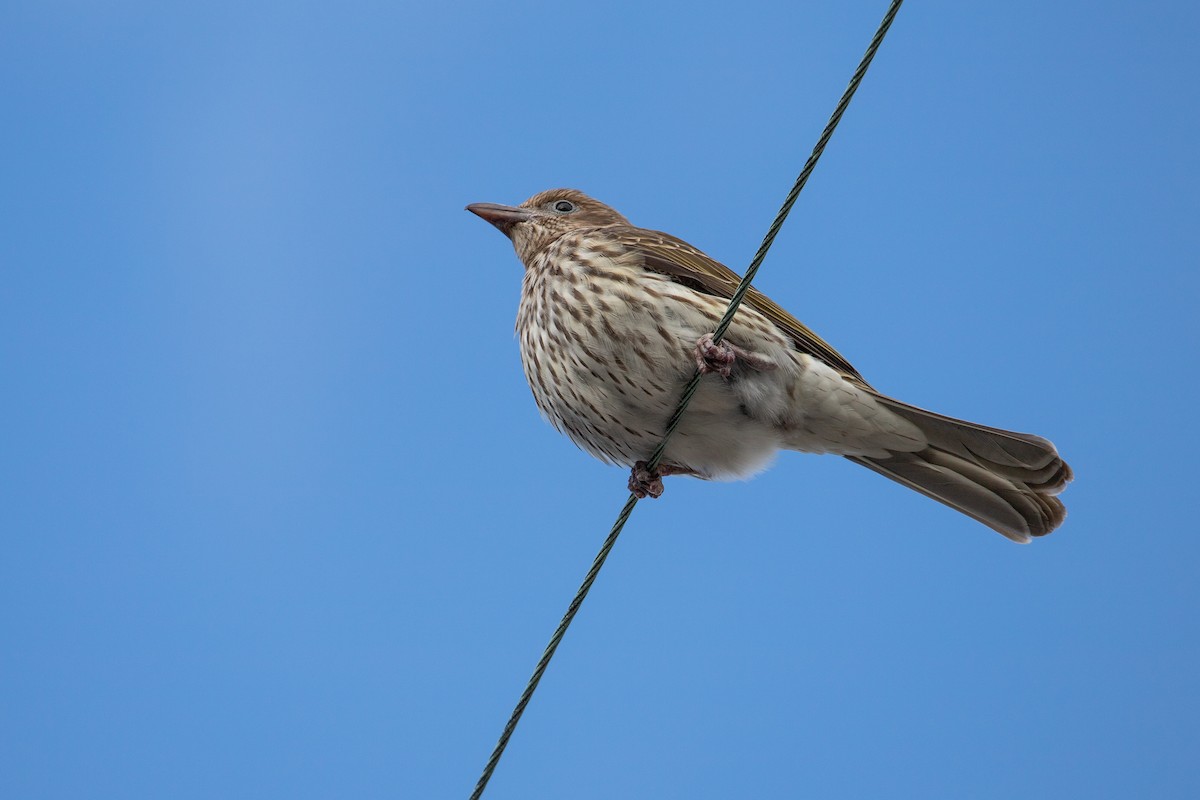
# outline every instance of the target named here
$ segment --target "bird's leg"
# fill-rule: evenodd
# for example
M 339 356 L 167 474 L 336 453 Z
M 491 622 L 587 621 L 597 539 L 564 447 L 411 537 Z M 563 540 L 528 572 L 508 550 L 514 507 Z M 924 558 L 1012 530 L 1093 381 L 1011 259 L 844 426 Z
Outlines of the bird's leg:
M 656 470 L 649 470 L 647 461 L 637 461 L 632 469 L 628 484 L 629 490 L 641 500 L 647 497 L 656 498 L 661 496 L 664 490 L 662 478 L 671 475 L 697 475 L 694 471 L 687 468 L 668 464 L 660 464 Z
M 735 362 L 739 362 L 752 369 L 759 371 L 769 371 L 777 368 L 777 363 L 767 356 L 746 350 L 724 340 L 718 343 L 714 342 L 712 333 L 708 333 L 698 339 L 695 351 L 696 362 L 702 374 L 715 372 L 726 378 L 730 377 Z

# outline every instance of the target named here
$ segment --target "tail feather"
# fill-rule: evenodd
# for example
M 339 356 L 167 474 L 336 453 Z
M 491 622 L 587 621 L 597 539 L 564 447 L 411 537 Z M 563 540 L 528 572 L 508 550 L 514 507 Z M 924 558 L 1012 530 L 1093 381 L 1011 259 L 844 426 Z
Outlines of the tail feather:
M 1074 475 L 1049 441 L 1037 436 L 987 427 L 923 410 L 880 395 L 877 399 L 890 410 L 921 428 L 930 446 L 919 452 L 895 452 L 884 458 L 854 456 L 849 459 L 966 514 L 1015 541 L 1025 543 L 1033 537 L 1047 535 L 1065 520 L 1066 508 L 1057 497 Z

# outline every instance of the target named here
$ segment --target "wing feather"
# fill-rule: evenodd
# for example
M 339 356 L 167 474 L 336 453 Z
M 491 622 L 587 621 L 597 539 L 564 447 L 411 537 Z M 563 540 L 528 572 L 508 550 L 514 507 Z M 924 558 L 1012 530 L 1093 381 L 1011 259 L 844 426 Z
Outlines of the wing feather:
M 694 289 L 727 299 L 731 297 L 740 282 L 740 277 L 727 267 L 686 242 L 663 232 L 631 227 L 615 226 L 606 230 L 621 243 L 642 254 L 646 268 L 667 276 Z M 829 344 L 764 294 L 751 287 L 745 296 L 745 302 L 791 336 L 798 350 L 817 358 L 866 386 L 866 382 L 854 367 Z

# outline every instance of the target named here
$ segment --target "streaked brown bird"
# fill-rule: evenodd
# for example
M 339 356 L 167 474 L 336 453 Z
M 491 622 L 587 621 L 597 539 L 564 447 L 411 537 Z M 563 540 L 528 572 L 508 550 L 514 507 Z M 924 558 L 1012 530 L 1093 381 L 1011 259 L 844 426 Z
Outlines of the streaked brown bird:
M 542 414 L 581 448 L 606 462 L 632 467 L 630 489 L 639 496 L 660 496 L 663 476 L 681 474 L 707 479 L 740 479 L 765 468 L 779 449 L 838 454 L 956 509 L 1022 544 L 1056 529 L 1067 513 L 1057 496 L 1072 478 L 1071 470 L 1046 438 L 979 425 L 929 412 L 880 394 L 832 347 L 763 294 L 751 288 L 722 342 L 714 344 L 712 337 L 740 277 L 690 244 L 665 233 L 634 227 L 623 215 L 577 190 L 557 189 L 538 194 L 517 207 L 479 202 L 466 207 L 509 236 L 525 268 L 516 327 L 525 374 Z M 683 391 L 698 365 L 705 375 L 656 472 L 645 468 Z

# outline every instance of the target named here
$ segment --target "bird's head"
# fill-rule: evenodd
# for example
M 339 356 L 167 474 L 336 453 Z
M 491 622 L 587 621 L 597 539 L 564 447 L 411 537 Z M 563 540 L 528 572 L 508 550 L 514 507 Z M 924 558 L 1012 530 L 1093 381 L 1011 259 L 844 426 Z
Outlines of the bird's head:
M 554 189 L 537 194 L 518 206 L 508 206 L 490 203 L 477 203 L 466 206 L 468 210 L 489 222 L 511 239 L 519 257 L 526 263 L 534 256 L 567 232 L 578 229 L 630 224 L 626 218 L 610 207 L 575 189 Z

